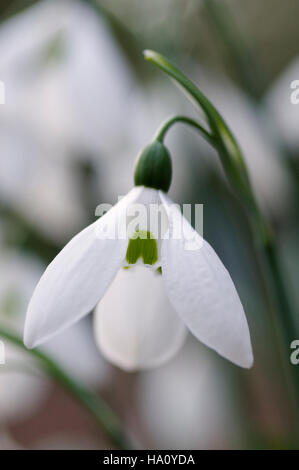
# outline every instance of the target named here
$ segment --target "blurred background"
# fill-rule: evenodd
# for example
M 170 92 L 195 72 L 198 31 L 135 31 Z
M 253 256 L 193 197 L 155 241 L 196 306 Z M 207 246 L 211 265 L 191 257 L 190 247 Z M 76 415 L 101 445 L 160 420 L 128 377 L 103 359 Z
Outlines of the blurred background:
M 115 203 L 119 195 L 124 195 L 133 185 L 132 168 L 138 151 L 147 144 L 162 121 L 173 114 L 197 115 L 192 107 L 167 78 L 143 59 L 143 48 L 154 49 L 166 55 L 191 77 L 222 113 L 241 145 L 260 204 L 276 230 L 288 294 L 294 306 L 298 305 L 299 125 L 299 105 L 290 104 L 291 82 L 299 78 L 299 2 L 295 0 L 187 0 L 141 1 L 135 0 L 50 0 L 36 1 L 15 0 L 0 2 L 0 79 L 5 83 L 6 101 L 0 108 L 0 323 L 21 334 L 28 301 L 43 270 L 71 237 L 93 220 L 95 208 L 101 202 Z M 242 207 L 227 185 L 214 150 L 190 129 L 178 126 L 166 138 L 172 154 L 174 173 L 170 196 L 179 203 L 204 203 L 204 236 L 213 246 L 229 270 L 238 290 L 248 318 L 256 363 L 251 371 L 242 370 L 222 359 L 189 336 L 182 350 L 167 364 L 157 369 L 136 373 L 126 373 L 107 363 L 95 345 L 91 315 L 46 344 L 43 349 L 81 382 L 103 396 L 120 417 L 129 433 L 137 437 L 141 448 L 188 449 L 218 449 L 299 448 L 297 424 L 286 388 L 268 307 L 265 298 L 250 230 Z M 0 365 L 0 449 L 109 449 L 112 444 L 86 412 L 67 392 L 43 374 L 29 355 L 5 341 L 6 365 Z

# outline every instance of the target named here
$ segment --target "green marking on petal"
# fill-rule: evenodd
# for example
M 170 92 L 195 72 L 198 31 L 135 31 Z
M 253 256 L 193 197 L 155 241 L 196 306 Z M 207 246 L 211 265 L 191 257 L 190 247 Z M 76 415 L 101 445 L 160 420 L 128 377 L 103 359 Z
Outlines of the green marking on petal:
M 162 266 L 158 267 L 156 271 L 160 274 L 162 275 L 162 267 L 160 267 Z
M 154 236 L 148 231 L 143 231 L 141 230 L 136 232 L 130 240 L 128 246 L 126 257 L 128 264 L 135 264 L 139 258 L 142 258 L 143 262 L 148 265 L 152 265 L 156 263 L 158 259 L 158 251 L 157 242 Z

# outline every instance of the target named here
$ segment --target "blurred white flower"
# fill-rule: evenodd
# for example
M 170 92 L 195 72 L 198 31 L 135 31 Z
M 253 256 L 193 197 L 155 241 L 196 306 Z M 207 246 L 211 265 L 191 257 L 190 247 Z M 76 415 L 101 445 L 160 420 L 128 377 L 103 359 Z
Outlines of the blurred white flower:
M 6 250 L 1 245 L 0 286 L 0 323 L 6 327 L 11 328 L 19 334 L 23 331 L 24 322 L 25 318 L 24 313 L 33 290 L 36 285 L 43 270 L 43 266 L 38 259 L 27 255 L 23 255 L 12 250 Z
M 48 396 L 48 384 L 46 378 L 40 375 L 33 361 L 31 361 L 28 355 L 5 341 L 5 365 L 0 365 L 0 418 L 2 423 L 12 423 L 21 422 L 28 418 L 38 410 L 45 402 Z
M 104 147 L 110 149 L 115 141 L 115 129 L 121 129 L 128 112 L 128 94 L 134 87 L 134 83 L 126 63 L 105 21 L 95 14 L 94 10 L 82 2 L 74 0 L 45 0 L 8 21 L 2 26 L 0 34 L 0 75 L 7 87 L 7 101 L 4 111 L 5 115 L 21 119 L 35 130 L 40 139 L 47 141 L 52 139 L 62 145 L 74 148 L 85 146 L 97 151 Z
M 44 0 L 2 24 L 0 35 L 0 76 L 6 86 L 6 103 L 1 109 L 1 127 L 2 157 L 0 161 L 0 197 L 18 209 L 51 238 L 62 240 L 84 223 L 82 196 L 76 185 L 70 156 L 83 158 L 87 155 L 94 160 L 94 166 L 100 165 L 101 158 L 111 158 L 123 148 L 127 123 L 129 119 L 128 105 L 136 84 L 105 20 L 96 15 L 93 9 L 81 2 L 70 0 Z M 117 128 L 118 139 L 114 137 Z M 68 223 L 61 223 L 67 217 Z
M 65 162 L 54 157 L 57 147 L 50 147 L 42 144 L 37 135 L 33 134 L 25 125 L 14 125 L 3 122 L 0 128 L 0 134 L 3 156 L 0 160 L 0 200 L 15 208 L 46 236 L 55 240 L 63 240 L 81 226 L 85 219 L 82 206 L 73 179 L 73 174 Z
M 70 373 L 82 383 L 95 388 L 102 386 L 109 380 L 110 368 L 97 348 L 93 339 L 92 323 L 85 319 L 59 334 L 45 345 L 44 344 L 43 350 L 54 358 Z
M 26 353 L 4 339 L 5 349 L 5 364 L 0 366 L 0 417 L 3 422 L 15 422 L 24 420 L 37 410 L 45 401 L 47 397 L 47 380 L 39 374 L 34 363 Z M 12 252 L 2 252 L 1 257 L 0 280 L 0 324 L 20 333 L 23 327 L 25 306 L 41 272 L 41 268 L 38 262 L 34 260 L 19 256 Z
M 206 350 L 197 343 L 188 341 L 178 355 L 170 362 L 160 368 L 145 372 L 140 376 L 137 388 L 137 405 L 145 426 L 145 432 L 149 434 L 149 448 L 172 449 L 206 449 L 225 448 L 228 442 L 231 444 L 233 436 L 239 431 L 233 423 L 234 419 L 234 408 L 229 399 L 228 388 L 220 369 L 216 365 Z
M 113 362 L 126 369 L 134 369 L 159 364 L 169 358 L 181 344 L 183 333 L 182 321 L 199 340 L 236 364 L 245 367 L 251 367 L 253 360 L 248 326 L 241 303 L 231 278 L 213 249 L 195 231 L 164 192 L 138 185 L 124 197 L 107 213 L 72 239 L 48 267 L 37 286 L 29 305 L 26 320 L 24 336 L 25 343 L 29 348 L 40 344 L 89 313 L 105 295 L 107 290 L 108 300 L 98 307 L 100 312 L 98 322 L 100 333 L 98 339 L 105 355 Z M 174 316 L 170 323 L 167 309 L 155 320 L 157 312 L 144 306 L 145 314 L 140 320 L 134 306 L 134 277 L 129 270 L 137 263 L 144 269 L 152 269 L 150 275 L 158 275 L 156 271 L 162 268 L 162 278 L 167 295 L 174 310 L 182 320 Z M 130 210 L 137 204 L 143 206 L 147 212 L 152 204 L 161 207 L 167 219 L 167 237 L 161 233 L 161 225 L 151 234 L 154 238 L 141 239 L 141 234 L 148 234 L 148 220 L 136 222 L 139 228 L 130 233 L 126 218 Z M 123 305 L 116 311 L 108 311 L 111 296 L 118 295 L 112 281 L 122 267 L 129 268 L 126 276 L 131 276 L 132 286 L 128 297 L 132 302 L 126 309 Z M 121 285 L 123 274 L 119 274 L 114 282 Z M 143 321 L 153 326 L 145 329 Z M 156 280 L 158 291 L 160 297 L 160 285 Z M 120 302 L 125 302 L 125 298 L 119 298 Z M 145 340 L 145 332 L 150 337 Z M 111 283 L 112 293 L 108 290 Z

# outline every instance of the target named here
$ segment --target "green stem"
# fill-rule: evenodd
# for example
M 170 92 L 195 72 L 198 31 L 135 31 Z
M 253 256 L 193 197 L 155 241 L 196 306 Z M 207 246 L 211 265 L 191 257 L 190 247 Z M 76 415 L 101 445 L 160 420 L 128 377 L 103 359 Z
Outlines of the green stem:
M 29 350 L 25 347 L 21 338 L 1 327 L 0 330 L 0 337 L 6 339 L 25 351 L 38 361 L 41 367 L 48 375 L 62 386 L 75 397 L 78 401 L 93 417 L 96 421 L 105 431 L 115 446 L 120 449 L 132 449 L 133 447 L 120 421 L 113 411 L 99 395 L 89 390 L 71 376 L 58 364 L 52 359 L 44 353 L 37 349 Z
M 217 110 L 204 94 L 198 89 L 196 85 L 162 55 L 152 50 L 146 50 L 144 53 L 145 59 L 157 66 L 174 80 L 179 87 L 185 90 L 192 102 L 196 107 L 201 109 L 204 113 L 214 139 L 214 145 L 220 156 L 223 167 L 229 181 L 239 192 L 246 205 L 251 206 L 255 205 L 250 191 L 248 191 L 250 184 L 248 173 L 241 151 L 235 138 L 220 114 Z
M 154 138 L 156 140 L 162 143 L 168 130 L 169 130 L 172 125 L 178 122 L 184 123 L 198 130 L 205 139 L 210 143 L 214 145 L 214 139 L 212 135 L 202 126 L 196 121 L 193 119 L 183 116 L 177 116 L 170 118 L 165 121 L 158 130 Z

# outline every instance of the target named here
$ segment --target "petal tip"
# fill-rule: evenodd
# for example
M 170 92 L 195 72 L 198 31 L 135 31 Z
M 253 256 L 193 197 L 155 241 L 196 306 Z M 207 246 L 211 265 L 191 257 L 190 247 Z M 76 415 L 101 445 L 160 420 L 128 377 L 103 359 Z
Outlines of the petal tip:
M 254 363 L 254 359 L 251 349 L 249 352 L 237 361 L 234 361 L 236 365 L 237 365 L 245 369 L 250 369 L 253 367 Z
M 33 330 L 31 326 L 30 328 L 27 321 L 25 324 L 23 336 L 23 342 L 27 349 L 32 349 L 36 347 L 41 343 L 40 338 L 37 338 L 34 329 Z
M 27 349 L 33 349 L 35 346 L 35 344 L 33 340 L 29 337 L 29 339 L 24 333 L 23 342 Z
M 243 367 L 247 369 L 251 369 L 253 367 L 254 363 L 254 358 L 252 354 L 245 360 L 247 361 L 244 361 L 244 365 Z

